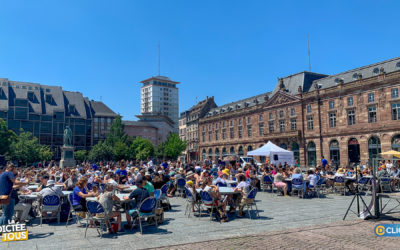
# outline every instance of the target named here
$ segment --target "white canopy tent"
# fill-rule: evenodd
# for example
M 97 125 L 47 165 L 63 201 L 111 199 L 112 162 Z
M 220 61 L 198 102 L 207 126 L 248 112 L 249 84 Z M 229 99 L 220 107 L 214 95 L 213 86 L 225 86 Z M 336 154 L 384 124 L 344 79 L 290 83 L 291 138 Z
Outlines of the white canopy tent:
M 251 151 L 248 152 L 247 155 L 252 156 L 265 156 L 270 158 L 270 163 L 274 164 L 278 164 L 280 163 L 283 165 L 285 162 L 290 165 L 295 165 L 294 154 L 292 151 L 286 150 L 276 145 L 269 141 L 267 143 L 261 147 L 255 150 Z

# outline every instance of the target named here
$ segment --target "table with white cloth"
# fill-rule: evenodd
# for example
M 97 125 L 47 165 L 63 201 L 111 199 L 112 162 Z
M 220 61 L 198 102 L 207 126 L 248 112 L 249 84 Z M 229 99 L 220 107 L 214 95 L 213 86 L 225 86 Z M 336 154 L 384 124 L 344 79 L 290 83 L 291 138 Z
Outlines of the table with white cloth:
M 136 189 L 137 189 L 137 186 L 135 185 L 133 186 L 124 186 L 127 187 L 123 189 L 119 189 L 117 190 L 121 193 L 130 193 Z
M 35 190 L 40 186 L 36 184 L 32 185 L 28 185 L 27 188 L 30 190 Z

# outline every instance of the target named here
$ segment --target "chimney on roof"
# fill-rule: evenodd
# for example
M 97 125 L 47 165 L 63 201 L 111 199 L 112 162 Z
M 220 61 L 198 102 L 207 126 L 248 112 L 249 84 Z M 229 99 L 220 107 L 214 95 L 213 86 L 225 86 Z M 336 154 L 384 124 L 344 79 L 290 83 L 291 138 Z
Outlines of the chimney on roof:
M 285 84 L 284 86 L 283 79 L 281 78 L 279 78 L 279 88 L 280 90 L 284 90 L 285 88 Z

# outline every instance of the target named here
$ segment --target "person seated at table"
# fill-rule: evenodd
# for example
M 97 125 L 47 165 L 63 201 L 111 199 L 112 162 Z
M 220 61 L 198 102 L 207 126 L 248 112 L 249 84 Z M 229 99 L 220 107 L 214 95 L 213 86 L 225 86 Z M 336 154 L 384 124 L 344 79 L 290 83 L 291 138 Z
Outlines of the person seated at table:
M 74 170 L 73 169 L 69 175 L 66 172 L 65 174 L 67 178 L 63 183 L 64 187 L 65 190 L 72 191 L 76 185 L 77 181 L 78 183 L 77 172 Z
M 224 169 L 223 171 L 222 169 L 222 175 L 216 179 L 215 184 L 217 186 L 222 185 L 220 186 L 225 186 L 226 188 L 227 184 L 227 181 L 230 174 L 228 169 Z
M 117 217 L 118 228 L 118 231 L 122 231 L 121 226 L 121 212 L 117 211 L 113 211 L 114 204 L 115 202 L 119 202 L 120 200 L 117 196 L 113 194 L 113 185 L 112 185 L 108 183 L 105 186 L 104 192 L 98 197 L 99 203 L 103 206 L 105 214 L 106 219 L 107 217 L 106 224 L 110 226 L 111 226 L 109 221 L 108 219 Z
M 377 174 L 377 177 L 380 178 L 385 177 L 389 177 L 389 174 L 386 169 L 386 165 L 384 164 L 382 165 L 381 165 L 380 169 Z
M 127 225 L 125 225 L 125 228 L 131 228 L 133 224 L 132 223 L 132 216 L 134 221 L 138 215 L 137 212 L 139 206 L 142 202 L 144 200 L 149 197 L 149 193 L 144 187 L 144 182 L 142 178 L 143 177 L 137 177 L 136 180 L 136 184 L 137 188 L 128 195 L 130 196 L 124 196 L 123 199 L 126 200 L 132 200 L 132 202 L 130 203 L 126 203 L 125 206 L 126 215 L 127 221 Z
M 116 177 L 114 173 L 111 173 L 109 176 L 109 178 L 107 182 L 105 183 L 109 183 L 114 186 L 114 191 L 118 189 L 119 190 L 121 190 L 129 188 L 130 187 L 125 185 L 119 184 L 117 183 L 115 179 Z
M 15 205 L 14 209 L 16 214 L 16 221 L 24 223 L 28 218 L 28 216 L 32 207 L 31 200 L 30 202 L 28 201 L 25 202 L 21 199 L 17 198 L 15 201 Z M 19 188 L 18 193 L 20 195 L 28 195 L 33 192 L 32 191 L 26 188 Z
M 125 184 L 125 183 L 127 180 L 128 173 L 126 169 L 126 165 L 124 160 L 121 160 L 120 164 L 120 168 L 118 168 L 115 172 L 116 179 L 119 184 Z
M 46 187 L 47 183 L 47 182 L 49 179 L 49 175 L 46 174 L 42 176 L 40 180 L 40 183 L 38 187 L 35 191 L 35 192 L 39 192 L 44 188 Z
M 284 167 L 283 168 L 283 175 L 285 179 L 287 178 L 291 178 L 291 175 L 290 170 L 288 166 Z
M 85 177 L 81 177 L 76 184 L 75 188 L 73 190 L 72 201 L 71 201 L 75 211 L 78 211 L 87 212 L 86 198 L 89 197 L 94 197 L 98 195 L 97 193 L 91 192 L 88 193 L 86 190 L 87 179 Z
M 154 178 L 152 179 L 152 183 L 154 187 L 154 189 L 161 189 L 161 187 L 165 184 L 161 174 L 157 172 L 154 174 Z
M 173 177 L 170 178 L 173 180 L 173 183 L 171 183 L 170 187 L 167 194 L 168 197 L 173 197 L 174 194 L 177 189 L 177 180 L 180 179 L 185 178 L 184 174 L 183 173 L 183 169 L 178 168 L 180 169 L 177 170 L 177 174 Z
M 155 191 L 153 184 L 151 182 L 151 178 L 150 173 L 147 172 L 144 178 L 143 179 L 144 185 L 143 187 L 149 192 L 149 196 L 152 197 L 154 196 L 154 189 Z
M 274 181 L 273 185 L 278 188 L 282 189 L 285 197 L 289 196 L 287 194 L 288 187 L 287 183 L 284 182 L 283 169 L 281 168 L 279 168 L 277 173 L 276 173 L 274 177 Z
M 48 180 L 46 184 L 46 187 L 41 190 L 38 194 L 41 198 L 44 198 L 46 196 L 55 195 L 59 197 L 60 199 L 63 195 L 62 191 L 59 187 L 55 187 L 55 181 L 53 180 Z M 48 211 L 52 211 L 52 215 L 50 216 L 54 217 L 56 216 L 58 207 L 54 208 L 56 207 L 48 206 L 50 207 L 44 207 L 44 210 Z M 42 217 L 46 217 L 48 216 L 47 212 L 46 212 L 42 214 Z
M 192 207 L 192 212 L 195 212 L 195 202 L 196 202 L 202 199 L 201 198 L 199 194 L 198 194 L 196 190 L 196 186 L 195 186 L 193 181 L 191 180 L 190 180 L 186 182 L 186 188 L 188 189 L 192 196 L 191 195 Z
M 371 176 L 372 175 L 372 171 L 371 167 L 367 166 L 369 167 L 365 167 L 362 172 L 361 171 L 362 176 Z
M 223 201 L 219 192 L 218 186 L 212 185 L 212 180 L 211 178 L 207 178 L 203 183 L 202 187 L 203 191 L 204 191 L 210 194 L 210 196 L 214 199 L 214 203 L 217 208 L 219 214 L 221 218 L 221 222 L 227 222 L 228 220 L 228 218 L 225 212 L 226 208 L 226 201 Z
M 239 184 L 235 189 L 234 187 L 234 192 L 240 192 L 240 194 L 237 194 L 233 195 L 233 200 L 235 200 L 235 202 L 239 207 L 238 217 L 243 217 L 244 215 L 243 210 L 245 205 L 250 202 L 253 202 L 253 199 L 248 199 L 247 197 L 251 190 L 251 186 L 250 185 L 246 180 L 245 176 L 241 175 L 238 179 Z M 230 212 L 236 211 L 236 207 L 232 208 L 231 206 Z
M 293 173 L 291 177 L 293 179 L 299 179 L 303 180 L 303 175 L 301 174 L 301 170 L 298 166 L 294 171 L 294 175 Z
M 310 191 L 310 189 L 315 187 L 319 179 L 318 175 L 316 174 L 315 173 L 312 169 L 311 169 L 307 171 L 307 179 L 309 183 L 308 183 L 307 187 L 307 191 Z

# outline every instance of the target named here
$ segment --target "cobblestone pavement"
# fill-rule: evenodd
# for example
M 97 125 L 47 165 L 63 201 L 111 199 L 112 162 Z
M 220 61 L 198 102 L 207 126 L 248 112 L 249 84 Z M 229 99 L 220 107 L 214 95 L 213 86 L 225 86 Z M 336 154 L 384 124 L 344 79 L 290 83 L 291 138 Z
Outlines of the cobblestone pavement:
M 400 249 L 400 239 L 395 237 L 377 237 L 374 233 L 374 227 L 378 224 L 384 224 L 399 223 L 399 221 L 388 220 L 374 221 L 369 221 L 353 220 L 344 222 L 330 224 L 326 224 L 303 228 L 299 228 L 281 231 L 264 233 L 254 235 L 193 243 L 165 247 L 157 249 L 240 249 L 332 249 Z
M 223 223 L 212 221 L 206 215 L 201 218 L 193 216 L 189 218 L 185 215 L 186 200 L 182 198 L 172 198 L 171 203 L 173 207 L 172 211 L 165 212 L 165 222 L 157 228 L 153 227 L 144 227 L 142 236 L 138 229 L 115 235 L 105 234 L 102 238 L 98 237 L 96 230 L 89 228 L 87 238 L 84 237 L 84 229 L 75 223 L 66 227 L 65 223 L 57 224 L 45 224 L 41 227 L 36 224 L 29 226 L 29 241 L 0 243 L 0 249 L 112 249 L 137 249 L 173 246 L 180 244 L 190 244 L 178 246 L 171 248 L 192 248 L 198 244 L 198 249 L 211 248 L 221 248 L 225 249 L 240 248 L 275 248 L 280 247 L 284 248 L 323 247 L 340 247 L 339 242 L 345 246 L 352 247 L 375 246 L 369 242 L 393 242 L 393 239 L 377 239 L 373 232 L 374 223 L 361 221 L 351 212 L 348 217 L 349 222 L 341 222 L 344 214 L 353 196 L 331 195 L 323 198 L 303 199 L 296 197 L 285 197 L 263 192 L 259 192 L 256 199 L 260 215 L 260 219 L 240 218 L 231 217 L 229 222 Z M 310 238 L 315 238 L 318 244 L 311 243 Z M 207 240 L 209 243 L 195 243 Z M 371 199 L 368 195 L 367 202 Z M 319 226 L 327 224 L 331 226 Z

